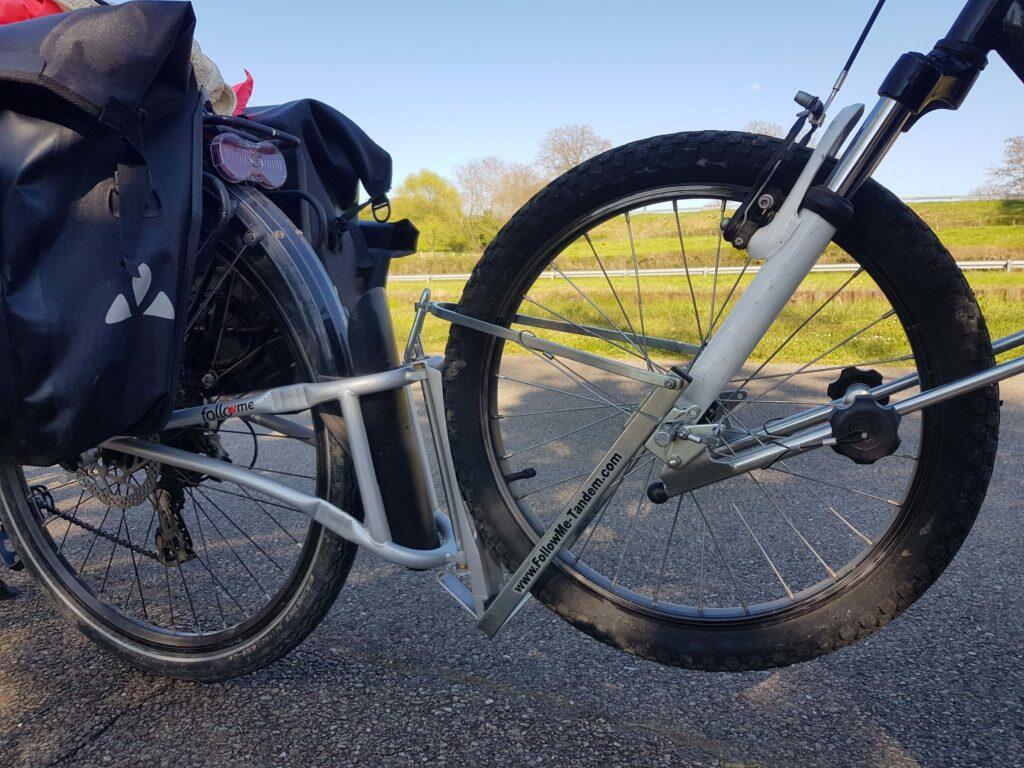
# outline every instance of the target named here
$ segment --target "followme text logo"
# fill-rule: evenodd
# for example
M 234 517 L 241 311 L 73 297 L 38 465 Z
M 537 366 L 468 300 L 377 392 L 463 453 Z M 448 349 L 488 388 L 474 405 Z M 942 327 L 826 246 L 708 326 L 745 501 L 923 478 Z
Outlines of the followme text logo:
M 173 321 L 175 317 L 174 307 L 166 293 L 161 290 L 141 313 L 145 316 L 160 318 Z M 138 277 L 132 277 L 132 289 L 137 307 L 141 307 L 143 300 L 148 293 L 152 282 L 152 272 L 146 264 L 140 263 L 138 269 Z M 124 294 L 119 293 L 113 301 L 105 317 L 106 324 L 111 325 L 124 321 L 132 316 L 132 311 L 128 301 Z

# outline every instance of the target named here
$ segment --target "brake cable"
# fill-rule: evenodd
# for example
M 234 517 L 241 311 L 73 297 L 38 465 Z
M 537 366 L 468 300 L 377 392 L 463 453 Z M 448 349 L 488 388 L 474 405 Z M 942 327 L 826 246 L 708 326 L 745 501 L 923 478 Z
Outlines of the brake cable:
M 772 157 L 761 170 L 749 194 L 745 198 L 733 216 L 721 222 L 723 237 L 737 249 L 745 248 L 754 232 L 769 219 L 778 201 L 771 195 L 763 194 L 777 171 L 791 157 L 794 144 L 805 148 L 815 132 L 823 123 L 829 108 L 844 85 L 849 73 L 880 13 L 887 0 L 878 0 L 831 89 L 830 94 L 824 103 L 819 98 L 804 91 L 798 91 L 794 99 L 803 109 Z M 756 203 L 762 222 L 750 221 L 750 214 Z M 810 128 L 797 140 L 804 127 L 809 124 Z

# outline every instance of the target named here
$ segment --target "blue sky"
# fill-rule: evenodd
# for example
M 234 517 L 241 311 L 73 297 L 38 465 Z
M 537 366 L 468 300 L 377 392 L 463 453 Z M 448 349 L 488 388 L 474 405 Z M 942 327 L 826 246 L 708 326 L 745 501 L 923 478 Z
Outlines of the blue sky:
M 616 145 L 659 133 L 703 129 L 738 129 L 754 118 L 789 125 L 796 110 L 791 97 L 799 88 L 825 96 L 875 0 L 735 0 L 731 3 L 684 0 L 612 2 L 572 0 L 460 0 L 359 2 L 316 0 L 193 0 L 199 20 L 197 37 L 231 83 L 241 79 L 246 66 L 256 79 L 253 104 L 276 103 L 307 96 L 328 102 L 358 122 L 394 156 L 396 181 L 424 166 L 446 174 L 468 158 L 490 155 L 530 163 L 545 131 L 564 122 L 588 122 Z M 903 196 L 962 194 L 983 183 L 986 169 L 999 161 L 1005 137 L 1024 132 L 1024 87 L 995 55 L 961 111 L 931 114 L 898 144 L 875 176 Z M 889 0 L 838 102 L 873 104 L 878 84 L 899 54 L 909 50 L 927 50 L 942 36 L 964 3 L 954 0 Z

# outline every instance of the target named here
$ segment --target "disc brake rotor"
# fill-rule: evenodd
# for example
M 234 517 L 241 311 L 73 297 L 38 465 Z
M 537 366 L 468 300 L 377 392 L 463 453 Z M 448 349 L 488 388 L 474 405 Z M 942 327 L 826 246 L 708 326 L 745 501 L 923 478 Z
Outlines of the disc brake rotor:
M 83 489 L 92 494 L 104 504 L 116 509 L 127 509 L 141 504 L 153 493 L 159 477 L 160 467 L 158 463 L 140 458 L 121 454 L 99 451 L 89 460 L 82 463 L 76 471 L 78 483 Z

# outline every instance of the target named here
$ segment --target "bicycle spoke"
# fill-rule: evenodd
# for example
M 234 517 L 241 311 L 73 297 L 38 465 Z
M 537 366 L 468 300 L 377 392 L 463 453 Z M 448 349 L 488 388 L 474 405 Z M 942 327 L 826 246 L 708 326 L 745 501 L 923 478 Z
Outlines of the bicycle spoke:
M 645 454 L 641 454 L 632 460 L 628 469 L 618 480 L 602 503 L 598 513 L 589 527 L 588 533 L 583 545 L 575 555 L 577 560 L 582 560 L 583 555 L 600 524 L 610 503 L 627 478 L 636 472 L 647 468 L 655 462 L 654 456 L 641 466 L 637 466 Z
M 212 491 L 242 499 L 247 499 L 252 497 L 224 489 L 215 485 L 210 485 L 205 487 L 205 491 Z M 264 505 L 298 513 L 304 514 L 296 508 L 278 503 L 265 500 L 258 502 Z
M 604 402 L 606 407 L 615 407 L 614 405 L 604 400 L 591 397 L 587 397 L 564 390 L 532 382 L 525 381 L 502 374 L 496 374 L 495 378 L 501 380 L 508 381 L 564 395 L 589 402 L 600 403 Z
M 825 367 L 798 369 L 794 371 L 763 375 L 744 380 L 744 384 L 750 381 L 784 378 L 788 379 L 800 375 L 811 375 L 826 372 L 839 371 L 849 367 L 867 367 L 899 362 L 908 362 L 914 360 L 913 355 L 908 354 L 895 357 L 875 359 Z M 732 379 L 730 383 L 740 382 L 741 378 Z
M 512 496 L 516 500 L 520 500 L 556 487 L 574 480 L 578 480 L 589 475 L 591 470 L 586 470 L 572 476 L 563 478 L 538 488 L 519 494 Z
M 836 573 L 828 564 L 780 506 L 767 492 L 759 481 L 753 476 L 752 472 L 745 473 L 760 491 L 765 498 L 776 511 L 785 521 L 812 554 L 821 564 L 832 579 L 836 579 Z
M 186 579 L 184 573 L 184 569 L 180 564 L 177 568 L 186 596 L 189 607 L 193 618 L 193 623 L 198 633 L 202 631 L 200 624 Z
M 659 598 L 661 585 L 664 577 L 664 573 L 668 555 L 676 528 L 683 498 L 680 494 L 677 498 L 677 504 L 675 509 L 668 539 L 667 539 L 653 596 L 653 602 L 657 605 Z
M 794 598 L 793 592 L 783 577 L 780 571 L 771 558 L 765 548 L 752 529 L 744 516 L 729 493 L 728 489 L 723 484 L 723 489 L 731 505 L 760 552 L 790 599 Z
M 653 474 L 654 462 L 652 461 L 650 465 L 645 483 L 641 487 L 635 510 L 623 547 L 622 553 L 618 561 L 612 580 L 612 589 L 616 586 L 619 573 L 627 553 L 646 498 L 646 488 L 650 485 L 650 481 Z
M 647 336 L 644 309 L 640 282 L 638 258 L 633 235 L 630 216 L 628 212 L 625 215 L 625 219 L 632 258 L 634 270 L 637 298 L 638 309 L 641 328 L 641 333 L 643 341 L 643 355 L 646 359 L 649 370 L 653 370 L 649 354 L 647 343 Z
M 896 501 L 845 486 L 840 485 L 788 470 L 780 469 L 775 466 L 771 466 L 764 468 L 769 470 L 788 475 L 855 494 L 867 497 L 897 508 L 903 507 L 901 503 Z
M 643 354 L 639 354 L 609 339 L 605 338 L 591 330 L 583 327 L 569 318 L 555 311 L 535 300 L 528 295 L 525 295 L 523 300 L 529 303 L 548 313 L 579 330 L 582 335 L 600 340 L 625 353 L 646 360 Z
M 115 541 L 112 545 L 111 551 L 106 568 L 100 590 L 100 595 L 104 594 L 106 585 L 108 578 L 114 555 L 117 549 L 117 545 Z M 120 537 L 121 531 L 126 518 L 122 510 L 122 516 L 115 534 L 115 539 Z
M 170 620 L 170 624 L 172 628 L 175 626 L 174 612 L 173 607 L 173 597 L 170 583 L 169 568 L 164 567 L 164 572 L 166 588 L 168 599 L 168 608 Z
M 691 496 L 699 514 L 703 521 L 704 527 L 711 538 L 713 546 L 717 552 L 732 582 L 734 591 L 736 596 L 740 601 L 742 607 L 745 614 L 749 613 L 748 604 L 741 591 L 732 569 L 727 560 L 704 510 L 691 492 Z
M 212 300 L 217 294 L 229 274 L 233 273 L 235 266 L 241 258 L 245 251 L 236 255 L 220 278 L 215 288 L 209 292 L 207 297 L 193 315 L 191 315 L 185 330 L 184 334 L 186 338 L 196 322 L 206 309 Z
M 237 369 L 260 357 L 268 348 L 282 340 L 283 337 L 280 334 L 264 341 L 258 346 L 236 361 L 231 366 L 217 374 L 222 381 Z
M 221 586 L 219 581 L 214 575 L 212 571 L 203 559 L 197 556 L 196 558 L 208 573 L 214 582 L 214 595 L 221 618 L 223 628 L 227 628 L 227 623 L 218 591 L 218 586 Z M 196 520 L 197 527 L 200 535 L 200 540 L 205 557 L 209 560 L 209 552 L 200 517 L 194 505 L 193 506 L 193 514 Z M 228 596 L 241 608 L 241 605 L 228 592 Z
M 251 493 L 242 486 L 236 483 L 245 496 L 255 503 L 273 523 L 295 543 L 301 546 L 301 542 L 292 535 L 263 505 L 261 501 L 252 496 Z
M 636 344 L 634 340 L 630 339 L 623 331 L 608 315 L 602 308 L 598 305 L 574 282 L 565 274 L 555 262 L 552 262 L 551 266 L 569 285 L 573 287 L 576 291 L 617 333 L 631 346 L 636 350 L 636 356 L 640 357 L 644 359 L 643 351 L 641 347 Z
M 699 339 L 703 344 L 704 336 L 697 301 L 684 244 L 683 232 L 679 215 L 678 201 L 673 199 L 672 203 L 678 235 L 681 255 L 697 327 Z
M 210 370 L 216 370 L 216 365 L 224 333 L 226 329 L 232 300 L 234 295 L 234 290 L 237 280 L 237 272 L 231 270 L 231 281 L 226 293 L 226 298 L 221 316 L 217 337 L 213 352 L 211 356 L 209 367 Z
M 751 376 L 744 380 L 738 388 L 742 388 L 757 376 L 763 368 L 773 360 L 790 342 L 856 278 L 863 272 L 863 268 L 859 268 L 848 278 L 819 306 L 809 314 L 766 359 L 758 367 Z
M 134 549 L 133 548 L 130 533 L 130 526 L 126 526 L 125 531 L 129 546 L 128 548 L 131 559 L 135 577 L 135 583 L 138 587 L 140 601 L 142 608 L 144 617 L 148 622 L 148 613 L 146 607 L 144 596 Z M 129 584 L 129 590 L 122 609 L 126 609 L 132 593 L 132 588 Z
M 800 479 L 802 484 L 806 489 L 818 502 L 824 506 L 856 535 L 871 547 L 874 543 L 870 539 L 859 530 L 845 517 L 835 509 L 832 505 L 827 502 L 809 485 L 807 480 L 794 474 Z M 762 446 L 766 445 L 745 423 L 738 419 L 733 419 L 745 432 Z M 778 463 L 788 471 L 790 470 L 785 461 L 780 459 Z
M 91 542 L 84 558 L 81 566 L 78 570 L 79 573 L 84 573 L 85 566 L 90 556 L 96 541 L 100 536 L 99 534 L 95 534 Z M 105 512 L 98 528 L 99 531 L 102 531 L 105 522 L 111 510 L 111 506 L 107 506 Z
M 617 407 L 613 405 L 599 405 L 595 406 L 585 406 L 570 408 L 544 410 L 521 413 L 501 414 L 490 417 L 495 420 L 503 420 L 513 418 L 518 418 L 551 415 L 585 411 L 600 410 Z M 640 403 L 625 403 L 626 406 L 636 408 Z
M 700 553 L 700 566 L 698 586 L 698 601 L 697 608 L 699 614 L 703 614 L 703 602 L 705 571 L 705 542 L 706 526 L 701 526 Z M 690 490 L 689 495 L 695 508 L 699 509 L 694 492 Z
M 791 378 L 825 357 L 895 314 L 895 310 L 889 310 L 840 342 L 801 367 L 791 375 L 775 383 L 757 397 L 751 399 L 738 406 L 733 410 L 734 414 L 765 396 L 790 380 Z
M 624 307 L 619 295 L 602 261 L 598 255 L 597 251 L 590 237 L 589 233 L 584 233 L 583 237 L 590 247 L 596 261 L 626 322 L 632 336 L 635 339 L 639 337 L 634 328 L 630 318 Z
M 202 513 L 202 514 L 215 530 L 229 550 L 256 585 L 260 592 L 269 598 L 270 594 L 262 585 L 242 558 L 238 554 L 230 542 L 196 498 L 190 488 L 188 491 L 193 503 L 195 509 Z
M 279 570 L 284 571 L 284 568 L 261 547 L 258 543 L 253 540 L 251 536 L 235 523 L 233 519 L 225 513 L 223 509 L 217 504 L 201 490 L 197 488 L 197 492 L 208 502 L 240 533 L 262 554 Z
M 564 376 L 603 402 L 614 407 L 624 414 L 632 415 L 632 411 L 625 407 L 623 402 L 601 388 L 560 360 L 552 356 L 531 350 L 532 354 L 545 362 Z
M 56 552 L 61 553 L 72 525 L 77 521 L 78 512 L 87 491 L 83 488 L 77 501 L 71 513 L 70 514 L 71 520 L 66 520 L 67 526 L 62 536 L 61 541 Z M 91 494 L 89 498 L 92 498 Z
M 581 427 L 571 430 L 525 448 L 521 449 L 503 455 L 498 458 L 506 460 L 528 452 L 584 431 L 615 418 L 621 417 L 621 413 L 615 413 L 587 424 Z
M 713 337 L 716 304 L 723 238 L 721 229 L 719 227 L 716 250 L 714 274 L 708 326 L 708 341 Z M 719 221 L 724 220 L 726 209 L 726 201 L 723 199 L 720 206 L 720 212 Z
M 713 326 L 717 326 L 719 320 L 725 312 L 734 294 L 747 270 L 752 263 L 752 259 L 748 256 L 725 298 L 722 302 L 718 312 L 714 317 Z

